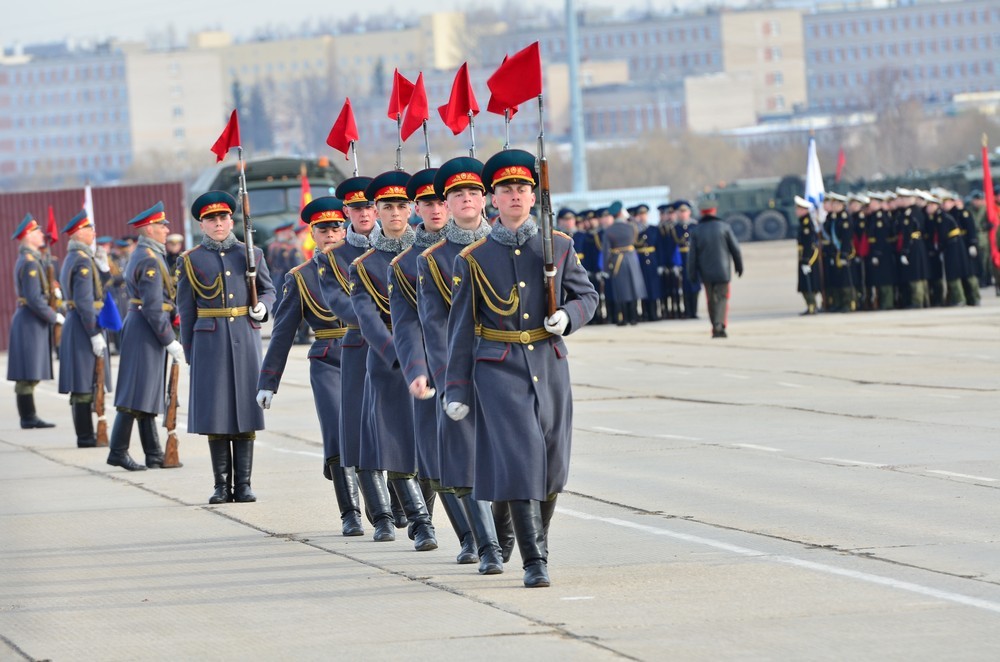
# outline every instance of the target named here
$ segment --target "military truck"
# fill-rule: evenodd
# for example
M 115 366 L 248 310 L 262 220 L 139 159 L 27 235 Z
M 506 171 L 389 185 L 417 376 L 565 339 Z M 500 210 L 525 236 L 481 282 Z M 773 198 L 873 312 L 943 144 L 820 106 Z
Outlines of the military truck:
M 302 197 L 301 175 L 305 173 L 313 198 L 334 194 L 336 186 L 347 177 L 324 158 L 306 159 L 291 157 L 270 157 L 246 161 L 246 178 L 255 243 L 261 247 L 273 234 L 274 228 L 290 220 L 298 220 Z M 207 170 L 201 174 L 189 190 L 188 207 L 196 197 L 209 190 L 224 190 L 238 198 L 239 184 L 238 163 L 231 160 Z M 201 240 L 200 225 L 190 218 L 188 226 L 188 245 L 193 245 Z M 242 213 L 238 207 L 235 217 L 235 232 L 239 238 L 243 237 Z
M 717 215 L 730 224 L 739 242 L 755 240 L 775 240 L 793 236 L 795 226 L 793 222 L 795 218 L 794 197 L 803 193 L 805 184 L 802 178 L 794 175 L 789 175 L 782 177 L 740 179 L 715 188 L 705 195 L 702 200 L 712 200 L 717 208 Z

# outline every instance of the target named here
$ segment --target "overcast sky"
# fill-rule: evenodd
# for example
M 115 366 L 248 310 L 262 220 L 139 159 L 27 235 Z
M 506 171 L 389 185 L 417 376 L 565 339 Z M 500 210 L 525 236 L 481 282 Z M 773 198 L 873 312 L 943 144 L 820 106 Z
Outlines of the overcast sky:
M 435 10 L 452 10 L 484 5 L 503 6 L 503 0 L 433 0 L 423 3 L 406 0 L 366 0 L 360 3 L 343 0 L 162 0 L 7 0 L 0 22 L 0 46 L 9 47 L 16 43 L 27 44 L 71 39 L 80 40 L 115 38 L 127 40 L 142 40 L 152 32 L 162 32 L 171 25 L 181 41 L 190 32 L 202 29 L 221 28 L 239 37 L 249 37 L 255 30 L 271 25 L 296 29 L 305 22 L 321 17 L 335 19 L 349 17 L 346 7 L 366 15 L 377 12 L 393 12 L 403 17 Z M 666 9 L 676 6 L 683 8 L 704 5 L 707 0 L 576 0 L 577 9 L 604 7 L 632 7 Z M 564 8 L 566 0 L 531 0 L 531 4 L 556 9 Z M 713 4 L 744 5 L 746 0 L 716 0 Z

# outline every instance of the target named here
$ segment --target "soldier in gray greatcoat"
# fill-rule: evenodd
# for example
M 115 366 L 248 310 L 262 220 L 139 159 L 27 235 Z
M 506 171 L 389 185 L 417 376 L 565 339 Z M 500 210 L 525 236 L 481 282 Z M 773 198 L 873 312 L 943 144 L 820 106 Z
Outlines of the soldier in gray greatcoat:
M 557 311 L 548 316 L 543 268 L 543 239 L 531 214 L 536 198 L 533 190 L 538 180 L 532 153 L 510 149 L 493 156 L 483 165 L 482 178 L 500 215 L 490 234 L 464 248 L 455 261 L 449 331 L 449 357 L 446 385 L 446 414 L 460 421 L 475 407 L 476 441 L 474 496 L 477 500 L 508 501 L 524 571 L 524 584 L 528 587 L 549 587 L 547 533 L 557 494 L 563 490 L 568 477 L 572 429 L 572 397 L 566 346 L 562 337 L 583 327 L 592 317 L 599 297 L 577 258 L 571 237 L 553 232 L 554 283 Z
M 14 271 L 14 281 L 17 297 L 17 307 L 11 323 L 8 357 L 7 379 L 14 382 L 21 429 L 54 427 L 54 424 L 44 421 L 37 416 L 34 400 L 34 390 L 39 381 L 52 379 L 52 325 L 62 325 L 65 321 L 64 316 L 50 307 L 48 300 L 53 284 L 49 281 L 40 250 L 45 244 L 46 238 L 43 231 L 34 218 L 28 213 L 11 236 L 21 245 Z
M 105 389 L 111 392 L 110 357 L 104 333 L 98 324 L 98 315 L 104 304 L 105 287 L 112 281 L 107 255 L 100 249 L 95 253 L 90 247 L 95 237 L 95 229 L 85 210 L 75 215 L 63 229 L 63 233 L 70 236 L 67 254 L 62 266 L 59 280 L 63 287 L 68 308 L 60 345 L 59 393 L 69 393 L 78 447 L 95 447 L 96 443 L 92 414 L 92 406 L 94 399 L 96 357 L 103 357 L 105 368 Z
M 191 366 L 188 429 L 191 433 L 207 435 L 216 487 L 208 503 L 256 501 L 250 485 L 255 431 L 264 429 L 263 413 L 256 401 L 256 384 L 262 357 L 260 328 L 274 302 L 274 290 L 262 252 L 254 247 L 257 263 L 256 288 L 259 302 L 251 308 L 246 274 L 248 264 L 245 244 L 238 241 L 232 231 L 236 200 L 224 191 L 210 191 L 196 198 L 191 209 L 204 234 L 201 244 L 185 252 L 178 263 L 177 304 L 181 319 L 181 340 L 187 362 Z
M 324 454 L 323 475 L 332 482 L 340 511 L 343 536 L 361 536 L 364 532 L 360 514 L 357 484 L 354 467 L 341 467 L 338 430 L 341 414 L 341 342 L 347 331 L 343 322 L 327 306 L 322 293 L 321 278 L 331 267 L 325 253 L 344 237 L 346 220 L 343 215 L 341 201 L 330 195 L 312 200 L 301 210 L 301 218 L 309 226 L 316 248 L 313 258 L 293 267 L 286 275 L 281 302 L 277 305 L 271 337 L 259 376 L 257 402 L 264 409 L 269 409 L 280 382 L 291 347 L 303 320 L 315 331 L 315 338 L 308 353 L 311 386 L 323 441 Z
M 353 306 L 363 335 L 369 346 L 362 410 L 367 418 L 367 426 L 362 428 L 359 466 L 365 470 L 387 471 L 387 478 L 397 494 L 410 525 L 410 531 L 416 551 L 427 551 L 438 548 L 435 533 L 417 477 L 417 465 L 412 406 L 408 406 L 411 397 L 400 369 L 393 340 L 387 279 L 392 259 L 414 243 L 415 234 L 408 224 L 410 208 L 405 188 L 410 174 L 396 169 L 375 177 L 366 188 L 365 198 L 374 202 L 381 226 L 373 229 L 370 236 L 371 248 L 352 263 L 349 271 Z
M 176 293 L 174 284 L 165 262 L 165 240 L 170 228 L 161 201 L 132 219 L 128 224 L 139 231 L 138 243 L 122 273 L 128 298 L 128 310 L 119 336 L 120 356 L 115 404 L 117 413 L 110 437 L 108 463 L 131 471 L 162 467 L 164 458 L 159 442 L 155 417 L 164 412 L 164 403 L 166 356 L 179 363 L 184 360 L 183 348 L 175 337 L 172 325 Z M 140 440 L 145 454 L 145 466 L 138 464 L 127 453 L 134 422 L 138 422 Z
M 618 325 L 637 324 L 639 320 L 638 301 L 646 298 L 646 290 L 640 263 L 635 247 L 638 237 L 637 227 L 629 223 L 621 202 L 616 201 L 609 206 L 606 213 L 615 220 L 605 228 L 603 246 L 604 263 L 614 300 L 621 317 L 615 320 Z

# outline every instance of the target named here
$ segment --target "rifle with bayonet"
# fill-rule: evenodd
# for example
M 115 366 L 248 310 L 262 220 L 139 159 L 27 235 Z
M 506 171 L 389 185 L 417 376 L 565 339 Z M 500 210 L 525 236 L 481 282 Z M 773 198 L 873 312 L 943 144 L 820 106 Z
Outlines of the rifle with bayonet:
M 249 308 L 255 308 L 258 302 L 256 283 L 257 265 L 256 256 L 254 251 L 253 234 L 250 205 L 245 176 L 245 166 L 242 151 L 242 147 L 238 147 L 239 169 L 239 192 L 242 208 L 244 235 L 244 241 L 246 248 L 246 258 L 247 264 L 246 279 L 248 292 Z
M 544 152 L 544 120 L 542 95 L 538 96 L 539 113 L 538 160 L 537 167 L 539 178 L 540 219 L 542 238 L 544 278 L 547 317 L 553 315 L 557 308 L 557 301 L 555 288 L 556 270 L 554 263 L 553 232 L 555 221 L 552 205 L 549 181 L 548 162 Z

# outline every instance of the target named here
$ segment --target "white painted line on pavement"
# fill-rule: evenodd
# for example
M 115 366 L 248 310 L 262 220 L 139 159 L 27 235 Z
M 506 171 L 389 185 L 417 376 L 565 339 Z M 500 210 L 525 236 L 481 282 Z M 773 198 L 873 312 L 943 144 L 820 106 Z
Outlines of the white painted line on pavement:
M 787 382 L 777 382 L 777 385 L 792 388 L 801 388 L 805 387 L 803 385 Z
M 680 435 L 662 434 L 657 434 L 656 437 L 658 438 L 671 439 L 691 441 L 700 441 L 700 438 L 693 437 Z
M 993 482 L 997 482 L 997 479 L 952 472 L 941 470 L 926 470 L 926 473 L 936 474 L 954 477 L 964 478 L 983 481 Z
M 612 434 L 632 434 L 628 431 L 612 428 L 597 426 L 593 426 L 591 429 L 595 431 L 611 433 Z
M 885 467 L 889 465 L 882 463 L 876 463 L 838 458 L 824 457 L 819 460 L 833 462 L 841 464 L 845 464 L 878 467 Z
M 569 601 L 590 600 L 594 599 L 594 596 L 575 596 L 571 597 L 564 597 L 560 600 Z
M 764 451 L 769 452 L 781 452 L 782 449 L 771 447 L 752 444 L 738 443 L 732 445 L 744 448 Z
M 615 518 L 602 517 L 557 506 L 557 512 L 580 519 L 602 522 L 613 525 L 671 538 L 690 543 L 706 546 L 744 556 L 798 567 L 831 575 L 835 575 L 910 592 L 989 611 L 1000 613 L 1000 603 L 891 578 L 864 572 L 852 570 L 784 555 L 775 555 L 709 538 L 679 532 L 660 527 L 649 526 Z
M 300 455 L 317 458 L 324 458 L 324 454 L 319 452 L 288 449 L 276 446 L 272 446 L 268 444 L 257 441 L 256 445 L 266 447 L 277 452 Z

